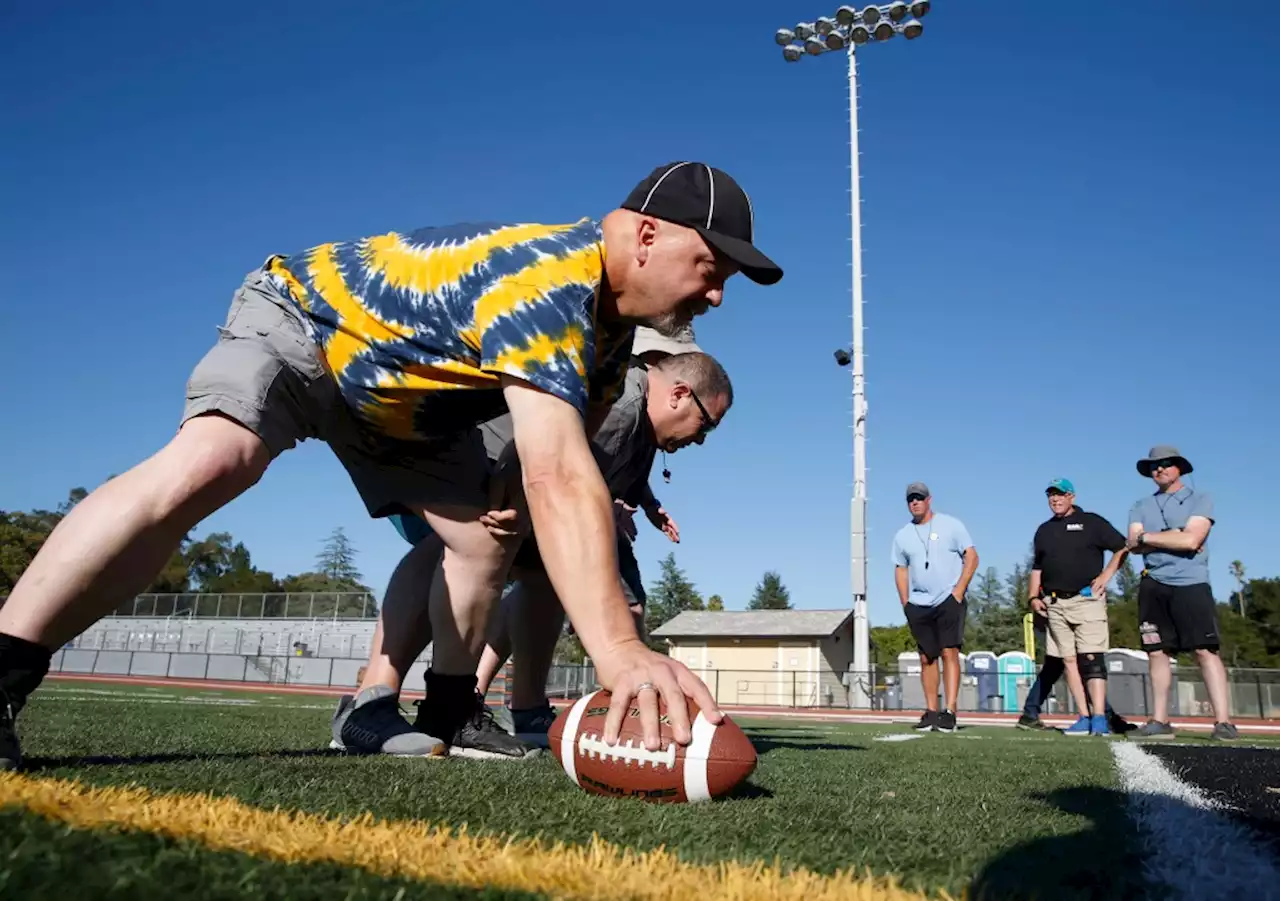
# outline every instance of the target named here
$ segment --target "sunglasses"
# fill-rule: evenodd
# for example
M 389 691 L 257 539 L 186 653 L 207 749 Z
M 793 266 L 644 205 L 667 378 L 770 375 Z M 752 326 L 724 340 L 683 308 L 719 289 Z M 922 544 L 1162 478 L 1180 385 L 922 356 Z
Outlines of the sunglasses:
M 704 437 L 714 430 L 718 424 L 710 415 L 692 387 L 687 385 L 690 396 L 699 410 L 700 418 L 700 425 L 698 434 Z
M 1173 467 L 1177 465 L 1175 460 L 1169 459 L 1162 459 L 1164 460 L 1153 461 L 1151 464 L 1151 471 L 1153 472 L 1160 469 L 1164 469 Z
M 907 496 L 908 503 L 915 502 L 921 502 L 927 499 L 926 496 L 914 493 Z
M 1061 497 L 1066 495 L 1066 492 L 1058 489 L 1048 489 L 1045 494 L 1050 497 Z

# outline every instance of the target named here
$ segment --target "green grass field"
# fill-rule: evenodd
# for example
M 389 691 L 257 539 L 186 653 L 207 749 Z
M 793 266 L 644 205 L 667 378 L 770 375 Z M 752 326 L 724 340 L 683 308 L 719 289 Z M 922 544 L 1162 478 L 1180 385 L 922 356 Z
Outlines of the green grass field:
M 916 736 L 903 726 L 818 725 L 789 721 L 743 720 L 761 756 L 758 770 L 740 796 L 713 804 L 677 807 L 589 796 L 572 785 L 551 755 L 520 763 L 354 757 L 327 750 L 331 697 L 162 689 L 77 682 L 52 682 L 34 698 L 20 721 L 28 765 L 19 778 L 65 793 L 71 780 L 81 786 L 145 789 L 149 798 L 200 793 L 233 799 L 254 810 L 310 813 L 331 822 L 346 822 L 367 813 L 387 822 L 423 821 L 476 837 L 523 838 L 582 847 L 597 839 L 638 852 L 666 848 L 684 865 L 776 863 L 783 872 L 800 867 L 825 877 L 841 871 L 892 878 L 904 889 L 932 896 L 1075 898 L 1134 898 L 1145 890 L 1133 826 L 1126 818 L 1106 741 L 992 728 Z M 15 799 L 12 786 L 0 795 L 0 897 L 32 897 L 57 888 L 83 898 L 241 898 L 253 895 L 287 898 L 548 897 L 547 887 L 522 889 L 519 877 L 491 886 L 481 878 L 405 878 L 393 867 L 365 866 L 324 850 L 325 841 L 299 841 L 298 852 L 263 850 L 263 835 L 221 840 L 213 832 L 166 826 L 162 816 L 126 823 L 117 814 L 135 801 L 112 801 L 104 825 L 62 795 L 49 809 Z M 595 896 L 623 897 L 622 884 Z M 391 844 L 412 845 L 417 839 L 389 838 Z M 349 830 L 338 844 L 359 844 Z

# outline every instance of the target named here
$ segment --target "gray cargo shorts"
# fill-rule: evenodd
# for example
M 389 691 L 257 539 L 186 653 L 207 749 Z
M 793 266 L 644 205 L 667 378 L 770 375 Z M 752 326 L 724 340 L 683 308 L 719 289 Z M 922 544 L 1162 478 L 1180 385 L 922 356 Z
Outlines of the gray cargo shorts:
M 182 423 L 205 414 L 222 414 L 255 433 L 266 446 L 272 459 L 310 438 L 327 442 L 345 468 L 372 517 L 444 507 L 464 507 L 482 511 L 488 508 L 489 463 L 478 428 L 434 441 L 398 442 L 369 435 L 346 404 L 306 323 L 275 276 L 261 269 L 250 273 L 236 293 L 217 342 L 196 366 L 188 381 Z

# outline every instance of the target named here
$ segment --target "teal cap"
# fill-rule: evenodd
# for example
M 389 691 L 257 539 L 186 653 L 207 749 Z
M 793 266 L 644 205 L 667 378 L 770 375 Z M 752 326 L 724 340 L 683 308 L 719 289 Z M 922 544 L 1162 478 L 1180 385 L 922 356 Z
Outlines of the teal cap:
M 1046 493 L 1053 491 L 1059 491 L 1063 493 L 1074 494 L 1075 492 L 1073 484 L 1070 480 L 1063 478 L 1058 478 L 1051 481 L 1046 489 Z

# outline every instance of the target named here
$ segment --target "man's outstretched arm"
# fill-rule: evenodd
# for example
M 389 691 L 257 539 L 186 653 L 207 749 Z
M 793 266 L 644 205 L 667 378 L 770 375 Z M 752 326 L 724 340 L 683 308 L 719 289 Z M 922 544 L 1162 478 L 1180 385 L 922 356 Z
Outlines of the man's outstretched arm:
M 659 748 L 658 695 L 664 700 L 677 743 L 686 744 L 692 739 L 685 696 L 691 696 L 712 723 L 720 723 L 722 716 L 704 683 L 675 660 L 652 651 L 641 642 L 621 590 L 615 546 L 612 499 L 589 446 L 581 417 L 572 405 L 521 380 L 503 376 L 503 391 L 512 419 L 515 443 L 520 460 L 526 502 L 546 572 L 588 654 L 594 660 L 602 685 L 614 694 L 605 729 L 605 741 L 615 742 L 633 696 L 640 711 L 646 746 L 652 750 Z M 648 684 L 655 691 L 637 689 Z

